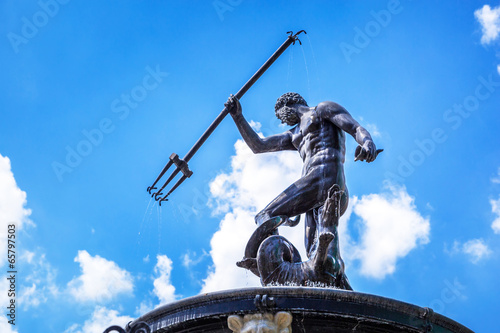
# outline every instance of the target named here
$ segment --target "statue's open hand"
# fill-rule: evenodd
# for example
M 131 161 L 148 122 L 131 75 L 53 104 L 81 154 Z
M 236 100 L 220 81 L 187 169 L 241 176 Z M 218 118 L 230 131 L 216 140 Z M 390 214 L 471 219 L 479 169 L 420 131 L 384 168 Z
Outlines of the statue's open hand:
M 224 105 L 228 108 L 232 116 L 236 116 L 242 114 L 242 108 L 240 103 L 237 97 L 232 94 L 231 94 L 227 101 Z
M 375 144 L 370 140 L 366 140 L 362 146 L 360 145 L 356 148 L 355 155 L 355 161 L 362 160 L 360 161 L 365 161 L 369 163 L 374 161 L 379 153 L 384 150 L 381 150 L 383 149 L 377 150 Z

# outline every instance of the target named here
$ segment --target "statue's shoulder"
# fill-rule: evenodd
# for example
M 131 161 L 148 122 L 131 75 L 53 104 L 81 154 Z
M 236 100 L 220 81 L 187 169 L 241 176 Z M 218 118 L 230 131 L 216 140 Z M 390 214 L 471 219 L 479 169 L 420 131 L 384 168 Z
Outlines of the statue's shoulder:
M 321 117 L 325 118 L 329 118 L 336 115 L 337 114 L 346 112 L 346 111 L 342 106 L 337 103 L 330 101 L 326 101 L 319 103 L 316 107 L 316 111 Z

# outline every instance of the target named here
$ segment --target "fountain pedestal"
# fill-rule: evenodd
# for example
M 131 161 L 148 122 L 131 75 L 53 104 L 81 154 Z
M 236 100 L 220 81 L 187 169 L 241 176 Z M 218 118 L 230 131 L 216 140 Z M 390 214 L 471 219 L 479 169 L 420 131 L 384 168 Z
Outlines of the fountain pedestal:
M 379 332 L 473 332 L 462 325 L 429 309 L 387 298 L 351 291 L 321 288 L 293 287 L 259 287 L 224 291 L 199 295 L 162 306 L 142 316 L 128 325 L 127 332 L 148 332 L 140 322 L 146 323 L 152 333 L 169 332 L 233 332 L 228 327 L 228 316 L 239 315 L 287 312 L 292 315 L 291 332 L 298 332 Z

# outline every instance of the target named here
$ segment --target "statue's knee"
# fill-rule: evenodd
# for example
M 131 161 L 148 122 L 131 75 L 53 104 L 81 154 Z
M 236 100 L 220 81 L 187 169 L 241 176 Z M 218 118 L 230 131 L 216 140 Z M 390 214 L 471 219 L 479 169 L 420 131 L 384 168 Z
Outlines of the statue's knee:
M 349 196 L 347 190 L 348 189 L 346 189 L 343 194 L 341 198 L 340 207 L 340 216 L 342 216 L 346 211 L 348 206 L 349 200 Z

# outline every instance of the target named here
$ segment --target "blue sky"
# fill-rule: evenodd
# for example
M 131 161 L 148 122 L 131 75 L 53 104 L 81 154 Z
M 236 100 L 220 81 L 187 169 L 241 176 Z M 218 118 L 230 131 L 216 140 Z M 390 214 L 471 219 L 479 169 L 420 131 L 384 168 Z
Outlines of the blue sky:
M 161 304 L 208 291 L 258 285 L 258 280 L 233 265 L 243 254 L 245 244 L 254 227 L 253 216 L 300 174 L 301 161 L 296 153 L 252 155 L 242 142 L 232 120 L 226 118 L 189 164 L 194 174 L 160 209 L 146 192 L 173 151 L 182 157 L 222 109 L 229 93 L 235 93 L 286 38 L 285 31 L 306 29 L 301 45 L 291 46 L 241 100 L 244 114 L 264 136 L 287 130 L 274 118 L 274 100 L 286 91 L 299 91 L 312 106 L 327 99 L 341 104 L 371 132 L 378 147 L 386 149 L 375 163 L 353 163 L 355 141 L 347 137 L 346 177 L 351 197 L 350 207 L 341 224 L 341 242 L 349 279 L 355 290 L 429 307 L 479 332 L 497 329 L 489 319 L 498 313 L 500 290 L 497 282 L 500 266 L 500 142 L 498 138 L 500 94 L 499 2 L 477 1 L 265 1 L 226 0 L 199 2 L 173 1 L 64 1 L 48 0 L 21 2 L 8 0 L 1 3 L 0 102 L 0 270 L 0 303 L 8 304 L 6 236 L 9 224 L 16 224 L 16 326 L 1 315 L 1 332 L 97 332 L 112 324 L 123 324 Z M 302 247 L 303 226 L 283 231 L 298 247 Z

